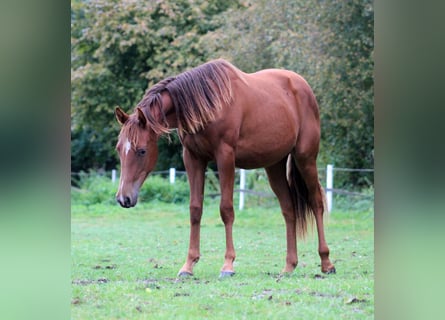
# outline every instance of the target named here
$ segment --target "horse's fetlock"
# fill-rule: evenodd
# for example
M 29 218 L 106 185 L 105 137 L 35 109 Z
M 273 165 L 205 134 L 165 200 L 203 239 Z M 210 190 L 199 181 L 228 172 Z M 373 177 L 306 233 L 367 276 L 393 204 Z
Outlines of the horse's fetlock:
M 188 258 L 192 263 L 194 266 L 200 259 L 200 255 L 195 255 L 189 254 Z
M 225 259 L 232 262 L 232 264 L 235 260 L 236 256 L 234 255 L 229 255 L 231 256 L 227 255 L 226 254 Z
M 321 258 L 325 258 L 329 257 L 329 253 L 330 253 L 329 249 L 327 247 L 325 248 L 320 248 L 319 250 L 319 254 Z
M 296 268 L 298 264 L 298 258 L 287 258 L 286 261 L 287 264 L 291 266 L 293 267 L 291 268 Z

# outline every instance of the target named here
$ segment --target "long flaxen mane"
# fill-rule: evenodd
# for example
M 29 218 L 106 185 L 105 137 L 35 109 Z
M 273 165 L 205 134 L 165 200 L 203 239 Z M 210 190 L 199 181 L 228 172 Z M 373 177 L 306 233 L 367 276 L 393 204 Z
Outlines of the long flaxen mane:
M 219 59 L 207 63 L 173 77 L 166 78 L 153 86 L 148 90 L 141 101 L 138 105 L 143 111 L 152 129 L 158 134 L 167 133 L 173 129 L 168 127 L 162 104 L 161 93 L 166 90 L 170 96 L 176 112 L 178 123 L 178 132 L 180 136 L 187 134 L 194 134 L 202 130 L 210 122 L 215 120 L 219 112 L 225 105 L 229 105 L 232 101 L 233 97 L 232 88 L 229 73 L 238 69 L 225 60 Z M 157 119 L 153 116 L 157 114 Z

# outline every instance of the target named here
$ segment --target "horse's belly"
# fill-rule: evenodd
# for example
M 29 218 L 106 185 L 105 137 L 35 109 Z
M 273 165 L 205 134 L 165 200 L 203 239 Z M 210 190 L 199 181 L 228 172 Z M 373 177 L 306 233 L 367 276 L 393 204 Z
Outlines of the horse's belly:
M 283 140 L 264 141 L 263 143 L 251 143 L 247 144 L 239 143 L 236 150 L 235 157 L 235 165 L 240 168 L 251 169 L 271 166 L 281 160 L 290 153 L 295 144 L 295 139 L 285 139 Z
M 268 108 L 261 108 L 256 114 L 249 114 L 250 118 L 246 116 L 241 127 L 235 151 L 235 163 L 237 167 L 249 169 L 267 167 L 272 165 L 278 162 L 288 155 L 295 146 L 298 135 L 298 127 L 296 119 L 296 114 L 290 109 L 282 105 L 275 105 Z

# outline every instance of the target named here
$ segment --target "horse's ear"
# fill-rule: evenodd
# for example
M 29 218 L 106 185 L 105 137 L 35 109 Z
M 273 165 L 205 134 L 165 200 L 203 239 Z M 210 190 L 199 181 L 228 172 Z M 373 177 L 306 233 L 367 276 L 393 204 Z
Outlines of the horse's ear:
M 145 128 L 146 126 L 147 120 L 142 110 L 138 107 L 137 110 L 138 115 L 139 123 L 142 128 Z
M 115 111 L 115 115 L 117 120 L 121 125 L 125 124 L 129 117 L 129 115 L 124 112 L 120 107 L 116 107 Z

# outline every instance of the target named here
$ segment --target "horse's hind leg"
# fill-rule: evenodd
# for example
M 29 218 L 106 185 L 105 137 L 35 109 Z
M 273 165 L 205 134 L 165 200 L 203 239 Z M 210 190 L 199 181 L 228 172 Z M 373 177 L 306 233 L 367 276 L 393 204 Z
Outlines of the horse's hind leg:
M 324 209 L 323 192 L 318 179 L 318 174 L 316 164 L 316 156 L 308 156 L 307 154 L 297 153 L 293 155 L 296 160 L 297 166 L 306 184 L 308 191 L 309 204 L 314 212 L 318 235 L 318 249 L 321 260 L 321 271 L 324 273 L 335 273 L 335 268 L 329 259 L 329 249 L 325 239 L 323 217 Z
M 287 248 L 286 263 L 284 268 L 282 271 L 286 273 L 292 272 L 296 268 L 298 261 L 296 239 L 296 218 L 288 184 L 286 177 L 286 166 L 287 156 L 278 163 L 270 167 L 265 168 L 268 176 L 269 182 L 273 191 L 278 199 L 286 225 L 286 234 Z

